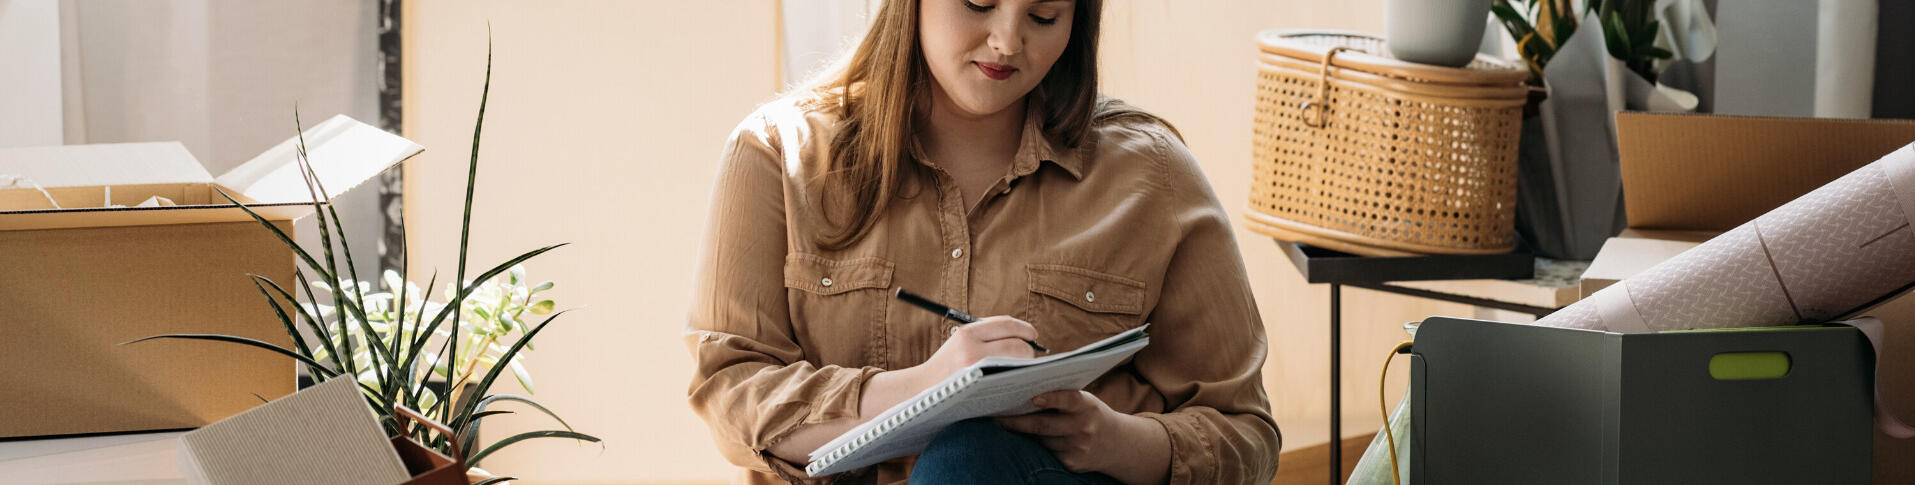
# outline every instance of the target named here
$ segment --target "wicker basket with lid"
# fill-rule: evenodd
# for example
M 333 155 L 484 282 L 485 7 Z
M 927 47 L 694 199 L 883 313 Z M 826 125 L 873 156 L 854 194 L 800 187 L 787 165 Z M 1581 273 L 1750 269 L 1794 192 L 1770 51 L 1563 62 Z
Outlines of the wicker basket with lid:
M 1514 206 L 1516 201 L 1517 157 L 1527 70 L 1483 55 L 1461 69 L 1424 65 L 1391 59 L 1381 38 L 1353 33 L 1316 31 L 1266 31 L 1259 33 L 1259 75 L 1254 124 L 1254 177 L 1246 219 L 1249 229 L 1279 238 L 1361 255 L 1482 254 L 1508 252 L 1515 247 Z

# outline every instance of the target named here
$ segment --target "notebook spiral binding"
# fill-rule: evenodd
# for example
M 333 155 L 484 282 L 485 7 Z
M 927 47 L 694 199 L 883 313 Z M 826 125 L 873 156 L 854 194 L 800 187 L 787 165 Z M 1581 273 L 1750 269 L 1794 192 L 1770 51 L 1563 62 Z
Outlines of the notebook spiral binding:
M 944 401 L 945 398 L 962 390 L 981 377 L 984 372 L 980 369 L 972 369 L 966 374 L 933 392 L 927 399 L 921 400 L 849 442 L 808 465 L 805 472 L 815 476 L 816 472 L 832 466 L 836 462 L 846 458 L 860 450 L 866 445 L 907 422 L 916 416 Z

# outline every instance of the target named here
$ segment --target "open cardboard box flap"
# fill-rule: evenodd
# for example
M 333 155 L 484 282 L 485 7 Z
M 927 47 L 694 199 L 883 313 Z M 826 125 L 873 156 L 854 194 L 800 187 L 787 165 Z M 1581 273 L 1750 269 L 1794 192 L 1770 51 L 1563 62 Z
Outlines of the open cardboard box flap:
M 1668 259 L 1716 235 L 1747 222 L 1915 141 L 1915 121 L 1897 120 L 1788 118 L 1625 112 L 1617 114 L 1617 139 L 1628 229 L 1607 241 L 1582 278 L 1580 291 L 1583 297 Z
M 1726 231 L 1800 197 L 1915 140 L 1915 121 L 1892 120 L 1789 118 L 1623 112 L 1617 114 L 1617 144 L 1628 228 L 1640 230 Z
M 215 179 L 178 143 L 139 143 L 0 149 L 0 175 L 18 175 L 35 185 L 0 189 L 0 230 L 52 229 L 246 221 L 252 219 L 218 193 L 223 191 L 270 220 L 294 220 L 310 213 L 314 194 L 308 188 L 297 159 L 299 136 L 281 143 Z M 308 159 L 326 198 L 336 197 L 423 150 L 420 145 L 340 114 L 303 132 Z M 173 206 L 130 207 L 156 195 L 178 204 Z M 110 203 L 129 207 L 107 207 Z

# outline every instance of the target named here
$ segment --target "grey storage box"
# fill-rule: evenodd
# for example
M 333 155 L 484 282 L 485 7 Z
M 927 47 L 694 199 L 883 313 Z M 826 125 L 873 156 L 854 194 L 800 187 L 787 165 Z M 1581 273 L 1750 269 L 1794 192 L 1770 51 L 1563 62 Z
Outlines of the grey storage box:
M 1870 479 L 1872 425 L 1871 348 L 1859 330 L 1844 326 L 1627 334 L 1437 317 L 1426 320 L 1418 329 L 1412 353 L 1412 413 L 1411 482 L 1420 485 L 1463 484 L 1867 484 Z M 1786 369 L 1772 378 L 1717 379 L 1735 369 L 1731 364 L 1712 376 L 1712 361 L 1719 354 L 1742 356 L 1776 352 L 1786 354 Z

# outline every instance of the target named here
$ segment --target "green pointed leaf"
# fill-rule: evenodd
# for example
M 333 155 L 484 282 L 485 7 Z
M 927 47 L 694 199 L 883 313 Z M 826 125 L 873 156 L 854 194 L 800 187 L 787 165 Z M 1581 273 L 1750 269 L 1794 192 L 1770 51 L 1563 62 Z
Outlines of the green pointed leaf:
M 311 360 L 317 361 L 312 350 L 306 342 L 302 333 L 297 329 L 296 325 L 277 300 L 267 292 L 265 288 L 257 279 L 263 279 L 257 275 L 251 275 L 254 279 L 253 283 L 260 294 L 266 299 L 285 330 L 291 337 L 299 354 L 307 357 Z M 319 370 L 307 365 L 309 374 L 318 374 Z
M 303 134 L 303 126 L 296 108 L 294 113 L 298 148 L 295 159 L 298 164 L 312 200 L 327 270 L 325 274 L 330 276 L 325 283 L 331 287 L 335 307 L 344 309 L 339 320 L 342 334 L 348 334 L 348 319 L 356 320 L 364 334 L 371 335 L 366 315 L 359 300 L 359 290 L 345 291 L 348 287 L 355 287 L 359 279 L 352 264 L 349 247 L 345 242 L 345 235 L 342 228 L 339 234 L 339 243 L 347 263 L 351 280 L 341 281 L 341 274 L 334 258 L 333 233 L 328 227 L 329 213 L 333 227 L 340 227 L 336 212 L 307 156 L 307 147 Z M 372 358 L 368 366 L 382 383 L 386 380 L 386 372 L 396 361 L 381 354 L 379 345 L 369 341 L 364 345 Z M 353 353 L 353 339 L 347 337 L 344 348 L 346 352 Z
M 522 433 L 502 439 L 488 446 L 484 449 L 470 456 L 466 463 L 471 466 L 476 466 L 493 453 L 513 444 L 529 439 L 542 438 L 564 438 L 596 443 L 601 442 L 600 438 L 580 433 L 567 431 L 547 430 Z
M 319 265 L 317 261 L 301 247 L 287 234 L 276 225 L 260 216 L 247 205 L 239 202 L 222 189 L 215 186 L 214 190 L 225 199 L 245 212 L 257 222 L 267 228 L 284 244 L 290 248 L 310 268 L 317 272 L 324 273 L 324 267 Z M 334 279 L 328 274 L 321 274 L 328 280 Z
M 575 430 L 569 424 L 554 412 L 528 397 L 514 394 L 497 394 L 487 396 L 475 405 L 475 410 L 484 410 L 493 404 L 502 401 L 509 401 L 521 403 L 529 406 L 552 418 L 568 431 Z
M 167 334 L 146 337 L 122 343 L 119 345 L 126 345 L 160 339 L 202 340 L 235 343 L 267 350 L 293 358 L 309 366 L 325 371 L 323 377 L 332 377 L 339 374 L 334 372 L 308 357 L 269 343 L 254 339 L 226 335 L 212 334 Z
M 1630 45 L 1628 32 L 1623 23 L 1620 16 L 1612 10 L 1605 20 L 1606 24 L 1604 31 L 1609 51 L 1613 55 L 1623 58 L 1626 54 Z
M 426 343 L 435 332 L 433 328 L 425 327 L 423 318 L 426 311 L 426 306 L 422 304 L 418 313 L 414 315 L 413 329 L 414 337 L 408 349 L 406 357 L 402 362 L 400 367 L 407 369 L 412 373 L 417 373 L 418 358 L 424 350 Z M 437 273 L 435 269 L 427 285 L 421 292 L 421 300 L 427 299 L 436 284 Z M 429 405 L 419 409 L 430 409 Z
M 500 401 L 511 401 L 526 404 L 552 418 L 568 431 L 575 431 L 568 423 L 551 410 L 531 399 L 526 397 L 512 394 L 499 394 L 484 397 L 474 409 L 480 411 L 474 415 L 485 413 L 488 407 Z M 472 426 L 468 425 L 465 430 L 459 432 L 464 438 L 462 442 L 462 449 L 470 450 L 475 448 L 476 443 L 479 433 L 472 431 Z
M 506 414 L 515 414 L 515 411 L 505 410 L 491 410 L 487 411 L 481 411 L 476 413 L 470 417 L 470 421 L 476 421 L 483 418 L 495 415 Z
M 512 360 L 508 362 L 508 366 L 514 374 L 518 381 L 528 394 L 535 394 L 531 377 L 516 355 Z
M 491 41 L 488 36 L 487 66 L 482 87 L 481 98 L 473 132 L 466 191 L 461 224 L 460 240 L 456 270 L 456 280 L 458 285 L 463 285 L 458 294 L 448 305 L 454 309 L 452 331 L 456 337 L 448 341 L 448 356 L 454 361 L 458 360 L 457 334 L 460 330 L 460 322 L 463 316 L 458 309 L 462 308 L 464 300 L 474 285 L 465 281 L 468 251 L 470 246 L 470 234 L 472 207 L 475 193 L 484 115 L 489 97 L 489 89 L 492 64 L 492 50 Z M 477 281 L 482 282 L 487 280 L 492 276 L 480 276 Z M 450 408 L 442 410 L 442 416 L 446 416 L 450 412 Z M 463 381 L 454 375 L 450 380 L 455 381 Z M 435 317 L 434 328 L 439 324 L 439 319 Z M 508 268 L 516 263 L 503 265 Z

